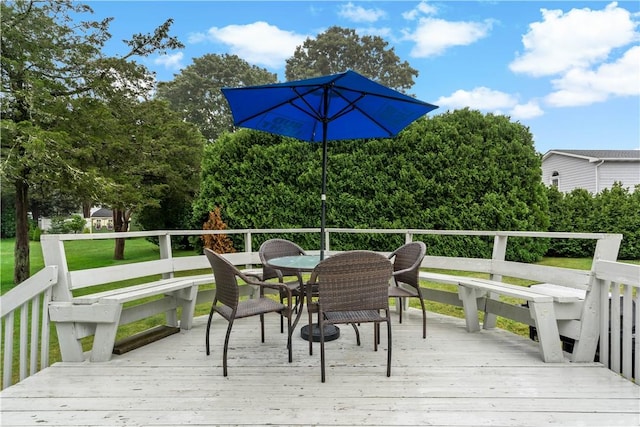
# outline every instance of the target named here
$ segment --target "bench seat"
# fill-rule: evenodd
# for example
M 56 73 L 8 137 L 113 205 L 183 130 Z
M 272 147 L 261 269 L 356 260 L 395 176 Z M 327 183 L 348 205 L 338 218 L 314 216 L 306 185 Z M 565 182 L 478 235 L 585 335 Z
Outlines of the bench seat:
M 74 350 L 71 354 L 68 350 L 64 357 L 65 361 L 81 361 L 85 358 L 78 340 L 85 336 L 94 335 L 93 345 L 90 355 L 91 362 L 102 362 L 110 360 L 114 347 L 119 325 L 130 323 L 147 317 L 156 313 L 165 313 L 167 325 L 185 330 L 191 329 L 198 296 L 199 286 L 214 283 L 214 276 L 210 273 L 200 275 L 184 276 L 158 280 L 80 296 L 75 296 L 68 301 L 52 301 L 49 306 L 50 319 L 55 322 L 60 331 L 69 331 L 58 335 L 72 337 L 64 348 Z M 150 301 L 142 302 L 134 307 L 125 307 L 126 303 L 143 300 L 158 296 L 163 297 Z M 181 308 L 180 320 L 178 323 L 178 308 Z
M 457 285 L 459 298 L 462 302 L 464 311 L 467 331 L 474 332 L 481 330 L 477 312 L 484 312 L 483 329 L 495 328 L 496 316 L 503 316 L 536 327 L 542 357 L 545 362 L 563 362 L 564 358 L 558 325 L 559 320 L 579 318 L 581 306 L 586 291 L 558 285 L 546 284 L 539 286 L 525 287 L 492 280 L 473 277 L 444 274 L 423 271 L 419 273 L 420 279 L 444 284 Z M 523 300 L 526 304 L 519 305 L 501 301 L 499 297 L 507 297 Z

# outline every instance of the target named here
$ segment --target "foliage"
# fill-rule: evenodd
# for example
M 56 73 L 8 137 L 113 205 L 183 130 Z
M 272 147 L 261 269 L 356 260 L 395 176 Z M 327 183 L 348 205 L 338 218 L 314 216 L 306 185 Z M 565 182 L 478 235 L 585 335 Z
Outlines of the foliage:
M 535 153 L 531 136 L 527 128 L 503 116 L 487 115 L 465 109 L 419 120 L 392 139 L 333 141 L 329 143 L 327 207 L 327 226 L 351 228 L 402 228 L 480 230 L 547 230 L 548 224 L 546 191 L 541 181 L 540 157 Z M 200 195 L 194 204 L 194 216 L 202 222 L 215 206 L 224 206 L 221 215 L 231 229 L 318 227 L 320 215 L 321 146 L 256 131 L 243 130 L 223 136 L 205 148 Z M 429 254 L 455 256 L 486 256 L 493 242 L 470 236 L 450 240 L 428 239 Z M 332 240 L 332 249 L 365 248 L 388 251 L 404 243 L 395 236 L 357 234 Z M 516 245 L 509 245 L 508 259 L 531 261 L 538 259 L 546 252 L 546 244 L 520 238 Z M 319 248 L 319 236 L 314 233 L 298 237 L 297 242 L 307 248 Z
M 181 70 L 172 81 L 158 83 L 158 98 L 167 100 L 173 110 L 179 112 L 184 120 L 197 125 L 200 131 L 207 140 L 212 142 L 224 131 L 233 131 L 233 121 L 229 107 L 220 89 L 224 87 L 246 86 L 264 84 L 275 83 L 277 76 L 263 68 L 252 66 L 244 60 L 235 55 L 227 55 L 207 54 L 193 60 L 193 64 Z
M 39 227 L 37 222 L 35 221 L 30 221 L 29 232 L 29 240 L 35 242 L 39 242 L 42 231 Z
M 566 194 L 560 193 L 554 186 L 548 189 L 550 203 L 551 231 L 609 233 L 622 233 L 623 238 L 618 256 L 619 259 L 640 259 L 640 186 L 636 186 L 633 192 L 616 182 L 611 189 L 606 189 L 594 196 L 584 189 L 576 189 Z M 549 255 L 554 256 L 577 257 L 589 256 L 593 253 L 594 245 L 592 241 L 573 240 L 569 241 L 554 241 L 549 251 Z
M 135 34 L 125 43 L 129 51 L 120 57 L 106 57 L 101 50 L 110 37 L 108 29 L 112 17 L 99 21 L 81 20 L 92 11 L 89 6 L 69 0 L 29 1 L 0 2 L 2 95 L 1 113 L 2 175 L 5 182 L 15 187 L 16 205 L 16 242 L 14 279 L 19 282 L 29 277 L 28 213 L 30 193 L 37 184 L 46 182 L 55 188 L 72 191 L 78 188 L 87 189 L 87 182 L 95 178 L 75 156 L 74 141 L 68 133 L 69 115 L 74 110 L 74 100 L 84 95 L 106 99 L 121 97 L 132 99 L 149 92 L 153 78 L 145 67 L 130 60 L 135 57 L 182 47 L 181 43 L 167 34 L 172 21 L 168 20 L 151 34 Z
M 66 222 L 68 231 L 70 233 L 78 234 L 83 232 L 87 225 L 86 221 L 82 216 L 78 215 L 74 215 Z
M 217 253 L 234 253 L 235 251 L 232 240 L 227 234 L 207 234 L 202 236 L 203 246 L 212 250 Z M 220 207 L 217 207 L 209 213 L 209 218 L 203 225 L 203 230 L 222 230 L 227 229 L 227 226 L 222 219 L 220 212 L 221 211 Z
M 72 233 L 75 234 L 82 233 L 86 226 L 86 221 L 82 216 L 78 215 L 74 215 L 70 218 L 59 216 L 55 216 L 51 218 L 51 226 L 49 232 L 52 234 L 68 234 Z
M 11 238 L 15 237 L 16 228 L 15 213 L 15 196 L 12 192 L 5 191 L 6 186 L 2 184 L 2 194 L 0 204 L 0 238 Z
M 413 78 L 418 76 L 418 71 L 410 66 L 408 62 L 400 60 L 393 48 L 389 48 L 387 42 L 379 36 L 358 36 L 355 30 L 334 26 L 318 35 L 316 39 L 307 38 L 302 46 L 297 47 L 292 57 L 287 60 L 285 75 L 287 80 L 296 80 L 343 72 L 351 69 L 388 87 L 404 92 L 414 86 Z

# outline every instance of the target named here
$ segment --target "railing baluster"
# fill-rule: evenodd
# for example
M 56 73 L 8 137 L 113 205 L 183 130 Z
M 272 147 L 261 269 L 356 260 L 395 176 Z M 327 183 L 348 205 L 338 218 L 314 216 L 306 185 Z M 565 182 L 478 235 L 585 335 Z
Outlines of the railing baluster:
M 4 349 L 3 372 L 3 389 L 12 384 L 13 368 L 13 349 L 14 315 L 14 311 L 9 312 L 4 319 Z

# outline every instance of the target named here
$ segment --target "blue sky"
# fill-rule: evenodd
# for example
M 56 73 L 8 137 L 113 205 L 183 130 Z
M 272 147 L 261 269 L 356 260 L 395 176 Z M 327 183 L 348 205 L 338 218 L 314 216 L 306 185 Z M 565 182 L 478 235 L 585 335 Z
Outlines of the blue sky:
M 358 35 L 378 35 L 385 39 L 400 58 L 420 72 L 410 92 L 420 99 L 438 105 L 432 116 L 454 109 L 468 107 L 487 113 L 504 114 L 528 127 L 533 134 L 536 150 L 542 153 L 552 149 L 640 149 L 640 1 L 603 2 L 599 1 L 219 1 L 157 1 L 88 1 L 94 12 L 93 18 L 114 17 L 110 29 L 113 36 L 106 48 L 108 54 L 123 54 L 127 47 L 121 42 L 135 33 L 149 32 L 169 18 L 175 19 L 171 33 L 185 44 L 184 49 L 140 60 L 163 81 L 170 80 L 196 58 L 209 54 L 236 54 L 250 63 L 276 73 L 283 81 L 286 61 L 306 38 L 314 38 L 333 25 L 357 30 Z

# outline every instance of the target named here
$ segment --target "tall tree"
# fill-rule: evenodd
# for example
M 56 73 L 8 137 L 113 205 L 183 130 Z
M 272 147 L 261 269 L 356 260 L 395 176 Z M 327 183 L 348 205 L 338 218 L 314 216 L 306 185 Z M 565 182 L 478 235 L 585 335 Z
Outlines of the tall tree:
M 214 141 L 223 131 L 230 131 L 234 128 L 230 109 L 220 90 L 223 87 L 246 86 L 262 84 L 275 83 L 277 78 L 276 74 L 270 73 L 265 69 L 253 66 L 235 55 L 225 55 L 208 54 L 199 58 L 195 58 L 193 64 L 185 68 L 171 81 L 158 83 L 158 97 L 169 101 L 172 109 L 179 112 L 185 120 L 197 125 L 202 133 L 209 142 Z
M 96 185 L 94 198 L 113 210 L 114 231 L 127 231 L 133 214 L 148 208 L 158 209 L 157 215 L 167 214 L 161 210 L 163 201 L 168 200 L 179 205 L 189 204 L 197 190 L 204 140 L 196 126 L 183 120 L 177 113 L 170 110 L 167 103 L 160 100 L 140 101 L 123 99 L 112 104 L 98 103 L 94 100 L 82 110 L 82 115 L 91 114 L 101 123 L 109 124 L 109 133 L 101 135 L 100 140 L 88 144 L 83 151 L 87 164 L 93 165 L 97 174 L 104 178 Z M 124 259 L 125 239 L 116 239 L 114 259 Z M 92 123 L 88 117 L 85 122 Z
M 414 85 L 413 78 L 418 76 L 418 71 L 410 66 L 407 61 L 401 61 L 395 52 L 393 47 L 389 48 L 387 42 L 379 36 L 358 36 L 355 30 L 334 26 L 318 35 L 316 39 L 307 38 L 302 46 L 297 47 L 292 57 L 287 59 L 285 74 L 287 81 L 315 77 L 322 75 L 338 73 L 351 69 L 384 85 L 404 93 Z
M 1 110 L 2 175 L 15 188 L 16 204 L 16 235 L 14 281 L 18 283 L 29 277 L 28 213 L 30 185 L 43 180 L 54 182 L 70 182 L 86 178 L 66 155 L 71 151 L 70 141 L 65 131 L 66 121 L 73 99 L 84 93 L 108 98 L 114 93 L 123 92 L 138 93 L 149 90 L 149 84 L 152 78 L 145 68 L 132 61 L 134 57 L 182 47 L 178 40 L 168 35 L 172 20 L 167 21 L 156 29 L 153 34 L 135 34 L 126 43 L 129 51 L 121 57 L 107 58 L 101 51 L 104 44 L 110 37 L 108 27 L 112 17 L 99 22 L 80 19 L 93 11 L 89 6 L 69 0 L 27 1 L 0 2 L 0 55 L 3 100 Z

